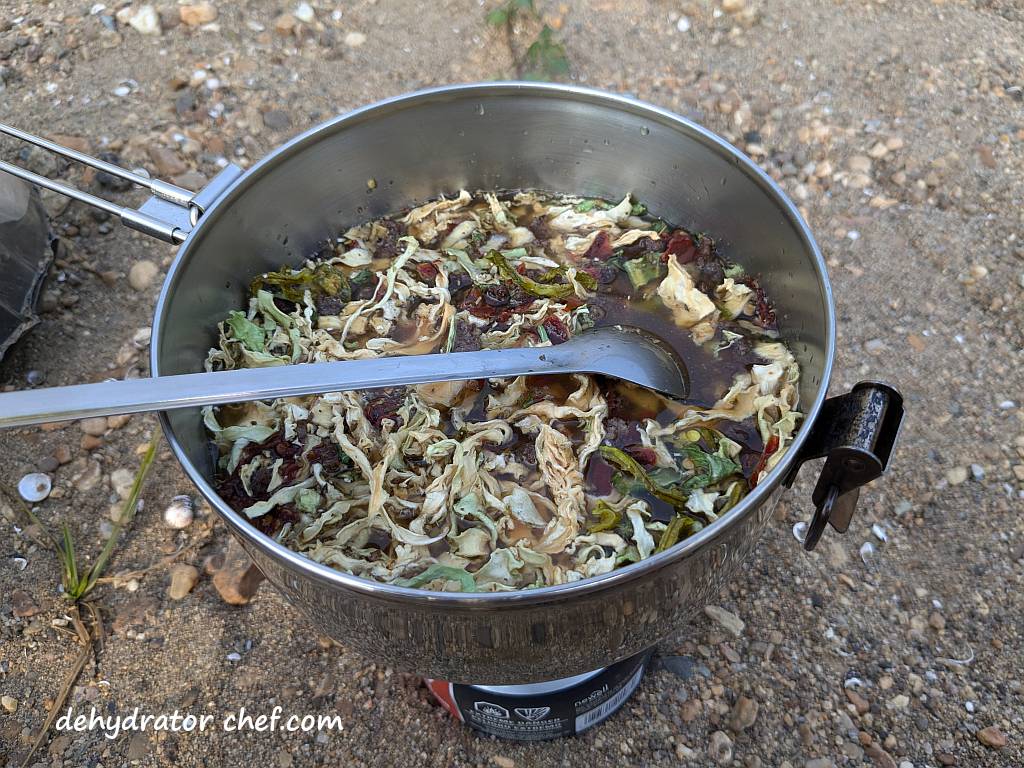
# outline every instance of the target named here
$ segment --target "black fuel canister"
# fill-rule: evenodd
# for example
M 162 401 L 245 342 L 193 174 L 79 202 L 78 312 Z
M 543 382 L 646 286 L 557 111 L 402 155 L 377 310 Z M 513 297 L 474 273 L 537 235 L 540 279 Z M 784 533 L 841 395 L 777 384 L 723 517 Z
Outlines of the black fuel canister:
M 461 684 L 429 679 L 425 681 L 432 694 L 451 714 L 478 731 L 502 738 L 521 741 L 537 741 L 579 734 L 605 720 L 625 703 L 637 688 L 649 664 L 653 648 L 604 668 L 567 678 L 531 684 L 498 686 Z

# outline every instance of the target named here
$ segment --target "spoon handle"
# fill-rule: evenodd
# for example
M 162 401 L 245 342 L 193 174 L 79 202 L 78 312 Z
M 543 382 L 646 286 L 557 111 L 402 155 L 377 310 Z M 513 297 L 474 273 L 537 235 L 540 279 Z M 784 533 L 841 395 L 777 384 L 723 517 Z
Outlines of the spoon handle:
M 573 368 L 571 356 L 552 347 L 538 347 L 340 361 L 176 375 L 37 389 L 0 394 L 0 428 L 109 415 L 156 411 L 343 391 L 484 378 L 499 378 L 526 374 L 571 372 L 579 369 L 579 363 Z

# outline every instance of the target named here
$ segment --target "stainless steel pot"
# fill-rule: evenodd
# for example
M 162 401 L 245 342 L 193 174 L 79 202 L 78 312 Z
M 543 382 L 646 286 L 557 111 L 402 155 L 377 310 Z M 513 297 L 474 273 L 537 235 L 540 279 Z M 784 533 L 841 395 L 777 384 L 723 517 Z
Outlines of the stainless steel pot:
M 246 172 L 229 167 L 199 194 L 141 179 L 156 195 L 137 211 L 100 203 L 137 229 L 182 245 L 162 289 L 153 321 L 152 375 L 200 371 L 220 319 L 244 302 L 244 289 L 253 273 L 300 261 L 321 240 L 352 224 L 461 189 L 534 188 L 616 199 L 629 190 L 670 221 L 713 234 L 723 252 L 758 274 L 777 307 L 780 330 L 802 366 L 801 401 L 807 419 L 778 467 L 727 516 L 669 551 L 607 575 L 566 585 L 498 594 L 435 593 L 380 584 L 335 571 L 284 548 L 252 527 L 217 496 L 211 485 L 213 462 L 198 410 L 162 413 L 167 440 L 188 475 L 270 580 L 290 602 L 304 610 L 324 633 L 386 664 L 450 681 L 496 684 L 522 683 L 574 675 L 634 654 L 682 628 L 715 595 L 757 544 L 778 498 L 804 459 L 829 456 L 813 498 L 817 508 L 805 545 L 811 548 L 827 522 L 844 531 L 860 486 L 883 472 L 902 417 L 902 399 L 888 386 L 866 382 L 844 396 L 825 401 L 835 349 L 835 308 L 823 260 L 808 228 L 784 193 L 749 159 L 710 132 L 672 113 L 623 97 L 557 85 L 502 83 L 439 88 L 391 99 L 343 115 L 293 139 Z M 54 189 L 55 184 L 3 163 L 0 167 Z M 96 205 L 92 197 L 62 187 L 60 191 Z

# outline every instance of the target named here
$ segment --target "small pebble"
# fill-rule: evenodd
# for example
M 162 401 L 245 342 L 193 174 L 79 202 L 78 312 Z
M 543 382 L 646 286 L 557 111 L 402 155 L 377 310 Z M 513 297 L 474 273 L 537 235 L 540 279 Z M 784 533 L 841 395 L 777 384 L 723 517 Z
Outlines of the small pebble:
M 144 35 L 158 36 L 162 33 L 159 15 L 151 5 L 144 5 L 128 18 L 128 24 Z
M 676 27 L 679 32 L 684 33 L 689 32 L 692 27 L 691 21 L 685 16 L 681 16 L 676 23 Z
M 198 569 L 191 565 L 179 563 L 173 566 L 170 571 L 171 579 L 167 592 L 169 598 L 176 601 L 184 599 L 191 591 L 199 580 L 199 573 Z
M 346 34 L 344 38 L 344 44 L 349 47 L 358 47 L 363 45 L 367 39 L 366 35 L 360 32 L 353 31 Z
M 130 470 L 124 468 L 120 468 L 113 471 L 110 476 L 111 486 L 120 499 L 127 499 L 131 492 L 135 479 L 135 474 Z
M 888 538 L 886 531 L 885 531 L 880 524 L 874 523 L 871 528 L 873 534 L 878 540 L 882 542 L 886 542 Z
M 973 462 L 970 466 L 971 474 L 974 480 L 981 481 L 985 476 L 985 472 L 984 468 L 980 465 Z
M 745 623 L 735 614 L 720 607 L 715 605 L 707 605 L 704 610 L 706 615 L 728 631 L 737 637 L 741 636 L 745 627 Z
M 26 373 L 26 382 L 31 386 L 37 386 L 43 383 L 45 376 L 41 370 L 33 369 Z
M 307 24 L 312 24 L 316 19 L 314 10 L 310 4 L 306 2 L 303 2 L 298 5 L 293 13 L 296 19 Z
M 37 464 L 39 471 L 46 474 L 52 474 L 59 468 L 60 463 L 56 457 L 52 456 L 48 456 L 41 459 Z
M 83 433 L 90 436 L 99 437 L 103 436 L 108 429 L 106 417 L 94 417 L 81 420 L 79 426 Z
M 269 110 L 263 114 L 263 119 L 264 125 L 272 130 L 285 130 L 291 126 L 291 117 L 285 110 Z
M 0 699 L 0 704 L 7 713 L 14 714 L 18 708 L 18 701 L 9 695 L 3 695 Z
M 994 726 L 990 726 L 978 731 L 976 735 L 979 741 L 985 746 L 996 749 L 1000 749 L 1006 746 L 1008 742 L 1006 735 L 1001 732 L 1000 729 Z
M 51 491 L 51 481 L 48 475 L 41 473 L 31 473 L 22 477 L 18 484 L 18 492 L 24 500 L 30 503 L 35 503 L 46 499 L 49 495 Z
M 738 699 L 732 711 L 730 723 L 730 728 L 737 732 L 750 728 L 756 720 L 759 710 L 759 705 L 757 701 L 742 695 Z
M 159 267 L 154 263 L 147 260 L 141 260 L 132 265 L 129 271 L 128 277 L 128 281 L 131 287 L 135 290 L 141 292 L 149 288 L 159 273 Z
M 961 466 L 957 466 L 950 469 L 946 472 L 946 479 L 948 480 L 949 484 L 954 486 L 959 485 L 966 481 L 968 477 L 968 468 Z
M 708 754 L 714 762 L 720 765 L 726 765 L 731 762 L 733 753 L 733 745 L 731 740 L 725 732 L 721 731 L 716 731 L 711 734 L 708 746 Z

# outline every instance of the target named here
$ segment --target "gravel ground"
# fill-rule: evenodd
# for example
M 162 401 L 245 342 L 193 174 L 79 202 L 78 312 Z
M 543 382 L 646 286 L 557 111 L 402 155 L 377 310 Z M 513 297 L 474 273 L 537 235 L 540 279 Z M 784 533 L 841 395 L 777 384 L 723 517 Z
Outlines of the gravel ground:
M 835 391 L 864 378 L 884 378 L 903 388 L 909 415 L 892 471 L 865 494 L 848 535 L 831 535 L 809 556 L 793 541 L 792 526 L 808 516 L 808 478 L 787 498 L 756 555 L 718 601 L 746 624 L 739 637 L 705 618 L 659 649 L 665 657 L 621 713 L 582 737 L 529 747 L 482 738 L 453 723 L 413 677 L 378 666 L 324 640 L 268 586 L 244 607 L 223 603 L 206 572 L 182 601 L 169 598 L 166 556 L 190 544 L 178 560 L 198 567 L 227 544 L 227 533 L 204 514 L 183 533 L 164 527 L 160 511 L 189 485 L 167 452 L 161 453 L 144 495 L 146 504 L 111 565 L 124 578 L 98 587 L 108 630 L 95 664 L 88 662 L 69 698 L 78 710 L 230 712 L 239 708 L 341 714 L 344 730 L 320 734 L 195 733 L 104 737 L 99 733 L 59 733 L 33 759 L 40 766 L 394 765 L 513 766 L 729 765 L 746 766 L 1008 766 L 1024 764 L 1024 693 L 1022 689 L 1024 590 L 1024 386 L 1024 242 L 1023 13 L 1015 0 L 745 0 L 710 2 L 537 2 L 565 44 L 576 81 L 630 94 L 695 118 L 753 154 L 802 207 L 830 264 L 841 322 Z M 213 27 L 181 25 L 175 5 L 158 6 L 161 34 L 144 36 L 145 14 L 82 2 L 0 3 L 0 107 L 6 121 L 196 186 L 227 158 L 245 166 L 296 132 L 345 109 L 421 86 L 510 76 L 513 64 L 505 38 L 484 25 L 485 3 L 439 0 L 425 12 L 410 0 L 363 0 L 336 6 L 314 2 L 313 18 L 287 4 L 219 2 Z M 30 371 L 55 386 L 145 370 L 144 334 L 171 250 L 64 201 L 46 198 L 63 245 L 43 299 L 43 323 L 16 347 L 0 369 L 0 387 L 24 388 Z M 67 634 L 55 560 L 15 527 L 4 509 L 0 593 L 0 764 L 19 765 L 78 652 Z M 38 508 L 44 521 L 67 521 L 83 551 L 96 552 L 125 469 L 133 471 L 155 422 L 137 416 L 84 432 L 80 425 L 0 433 L 0 479 L 12 484 L 33 468 L 50 471 L 56 491 Z M 21 162 L 129 202 L 138 199 L 32 151 Z

